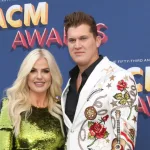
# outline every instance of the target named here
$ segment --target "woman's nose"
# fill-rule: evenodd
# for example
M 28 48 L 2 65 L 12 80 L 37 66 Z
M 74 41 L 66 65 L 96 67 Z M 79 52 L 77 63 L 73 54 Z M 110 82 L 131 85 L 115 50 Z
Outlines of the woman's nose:
M 37 78 L 40 79 L 42 78 L 42 73 L 40 72 L 37 73 Z

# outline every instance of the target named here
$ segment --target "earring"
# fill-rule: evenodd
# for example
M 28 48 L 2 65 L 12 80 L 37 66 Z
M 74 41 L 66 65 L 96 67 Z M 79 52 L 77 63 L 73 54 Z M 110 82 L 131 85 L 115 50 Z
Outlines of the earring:
M 55 98 L 55 102 L 60 102 L 61 98 L 61 96 L 56 96 Z

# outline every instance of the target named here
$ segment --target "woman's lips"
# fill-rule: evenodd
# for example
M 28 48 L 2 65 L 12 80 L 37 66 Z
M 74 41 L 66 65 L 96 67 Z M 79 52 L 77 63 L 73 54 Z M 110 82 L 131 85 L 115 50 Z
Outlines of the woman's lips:
M 35 86 L 40 87 L 44 86 L 45 82 L 34 82 Z

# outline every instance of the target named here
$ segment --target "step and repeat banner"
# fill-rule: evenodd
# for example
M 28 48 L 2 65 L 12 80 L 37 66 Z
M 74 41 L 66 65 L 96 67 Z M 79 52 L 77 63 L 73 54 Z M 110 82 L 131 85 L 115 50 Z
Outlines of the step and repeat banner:
M 5 89 L 11 86 L 17 75 L 21 62 L 28 53 L 35 48 L 39 47 L 47 49 L 54 55 L 59 66 L 64 80 L 63 89 L 69 77 L 68 73 L 71 68 L 75 65 L 69 56 L 66 44 L 66 37 L 64 31 L 63 20 L 65 15 L 74 11 L 83 11 L 94 16 L 97 23 L 97 27 L 98 33 L 106 39 L 99 49 L 99 53 L 110 58 L 109 59 L 113 61 L 122 67 L 132 72 L 136 80 L 139 94 L 139 117 L 132 120 L 138 122 L 138 133 L 136 145 L 136 150 L 148 150 L 150 146 L 150 103 L 150 30 L 150 0 L 128 0 L 124 1 L 118 0 L 113 1 L 109 0 L 94 0 L 96 1 L 78 0 L 73 1 L 65 0 L 36 0 L 32 1 L 26 0 L 0 0 L 0 94 L 1 100 L 5 93 Z

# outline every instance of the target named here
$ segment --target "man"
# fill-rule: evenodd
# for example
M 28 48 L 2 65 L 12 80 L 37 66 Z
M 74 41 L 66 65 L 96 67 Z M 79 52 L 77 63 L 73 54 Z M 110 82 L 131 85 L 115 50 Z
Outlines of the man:
M 63 92 L 61 100 L 62 106 L 63 115 L 65 124 L 67 128 L 67 133 L 66 150 L 71 150 L 133 150 L 135 146 L 135 142 L 137 129 L 137 116 L 138 98 L 135 80 L 131 74 L 131 73 L 118 66 L 109 60 L 107 57 L 99 56 L 98 49 L 101 43 L 101 39 L 98 35 L 95 21 L 93 17 L 86 14 L 82 12 L 75 12 L 70 14 L 65 17 L 64 22 L 68 43 L 68 47 L 70 55 L 74 61 L 77 65 L 70 72 L 70 78 Z

